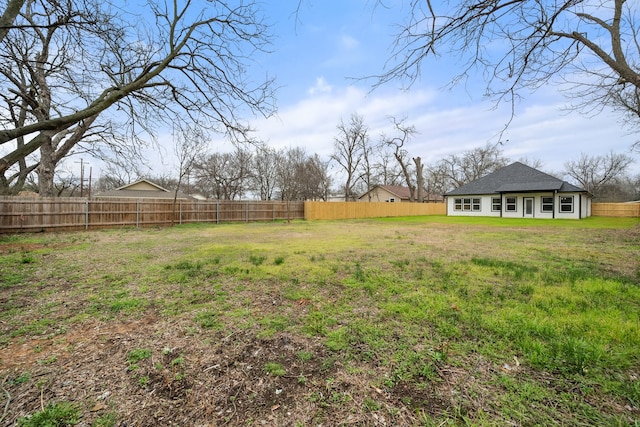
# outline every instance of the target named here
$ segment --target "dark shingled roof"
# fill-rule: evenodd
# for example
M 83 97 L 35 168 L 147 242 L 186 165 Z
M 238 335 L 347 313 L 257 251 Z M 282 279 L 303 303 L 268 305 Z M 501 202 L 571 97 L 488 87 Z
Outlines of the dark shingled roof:
M 566 192 L 586 192 L 585 190 L 523 164 L 519 162 L 515 162 L 492 173 L 469 183 L 447 193 L 446 196 L 461 195 L 477 195 L 501 193 L 551 191 Z

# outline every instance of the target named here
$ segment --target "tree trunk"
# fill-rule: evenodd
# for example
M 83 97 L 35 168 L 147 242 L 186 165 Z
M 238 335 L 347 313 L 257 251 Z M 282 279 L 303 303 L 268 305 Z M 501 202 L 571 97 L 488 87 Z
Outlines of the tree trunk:
M 411 182 L 411 178 L 409 174 L 408 168 L 405 164 L 401 155 L 396 151 L 395 156 L 402 170 L 403 175 L 408 188 L 409 188 L 409 196 L 410 202 L 414 202 L 414 198 L 415 186 L 413 186 Z
M 0 16 L 0 41 L 2 41 L 5 37 L 13 25 L 16 18 L 25 2 L 25 0 L 10 0 L 7 4 L 2 16 Z
M 40 146 L 41 156 L 40 163 L 38 167 L 38 175 L 39 193 L 40 197 L 54 197 L 54 178 L 55 168 L 54 149 L 51 137 L 47 137 L 48 141 L 44 143 Z
M 424 182 L 423 169 L 424 165 L 421 162 L 421 158 L 416 156 L 413 160 L 415 164 L 416 168 L 417 180 L 417 191 L 416 198 L 418 202 L 422 203 L 424 200 L 423 192 L 424 186 Z

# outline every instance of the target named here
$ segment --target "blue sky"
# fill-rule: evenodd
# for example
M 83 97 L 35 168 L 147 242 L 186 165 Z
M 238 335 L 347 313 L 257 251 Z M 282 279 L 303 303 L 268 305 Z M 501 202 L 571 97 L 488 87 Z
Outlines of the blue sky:
M 353 112 L 363 115 L 373 140 L 377 141 L 380 134 L 392 130 L 388 117 L 406 118 L 406 123 L 414 125 L 419 132 L 407 146 L 410 156 L 421 156 L 426 163 L 433 163 L 445 156 L 497 142 L 497 135 L 509 119 L 510 109 L 503 106 L 495 109 L 493 102 L 483 99 L 484 88 L 479 78 L 450 90 L 443 87 L 457 73 L 460 63 L 452 58 L 442 58 L 426 63 L 420 80 L 407 91 L 400 90 L 402 82 L 393 82 L 372 91 L 371 81 L 352 79 L 381 72 L 389 55 L 397 24 L 402 22 L 406 14 L 401 0 L 386 0 L 387 9 L 375 5 L 376 1 L 334 0 L 304 0 L 296 17 L 297 0 L 261 3 L 265 14 L 273 25 L 274 40 L 271 54 L 255 58 L 257 78 L 266 73 L 276 77 L 278 86 L 278 115 L 267 120 L 257 119 L 252 121 L 257 137 L 276 147 L 300 146 L 325 158 L 331 154 L 337 125 L 342 118 L 346 123 Z M 545 171 L 562 171 L 564 162 L 577 158 L 582 151 L 590 155 L 603 155 L 610 151 L 626 152 L 638 138 L 622 127 L 617 117 L 608 112 L 592 117 L 566 111 L 568 101 L 559 94 L 557 86 L 546 86 L 531 94 L 525 94 L 525 99 L 517 105 L 516 116 L 503 138 L 504 155 L 515 160 L 524 157 L 541 160 Z M 640 166 L 637 153 L 631 153 L 636 160 L 631 169 L 632 173 L 640 173 Z
M 347 123 L 353 112 L 363 116 L 373 144 L 378 142 L 381 134 L 393 132 L 390 117 L 403 118 L 418 131 L 406 147 L 411 157 L 420 156 L 428 166 L 447 156 L 498 142 L 498 135 L 510 117 L 510 108 L 506 106 L 495 107 L 493 102 L 482 97 L 485 87 L 480 76 L 470 76 L 468 83 L 450 89 L 445 86 L 459 71 L 463 60 L 444 56 L 424 64 L 422 77 L 407 90 L 402 90 L 402 82 L 393 82 L 372 90 L 373 81 L 361 78 L 381 73 L 390 56 L 394 37 L 407 14 L 406 0 L 383 0 L 384 8 L 379 0 L 302 0 L 297 14 L 298 0 L 264 0 L 259 4 L 268 23 L 272 24 L 273 41 L 268 54 L 257 54 L 252 59 L 249 76 L 258 83 L 267 76 L 276 77 L 278 114 L 268 119 L 249 118 L 257 138 L 277 148 L 302 147 L 310 154 L 318 153 L 326 161 L 334 150 L 334 138 L 341 119 Z M 577 159 L 582 151 L 590 155 L 603 155 L 611 151 L 629 153 L 635 160 L 630 169 L 631 174 L 640 174 L 640 153 L 628 151 L 639 138 L 622 127 L 618 117 L 606 111 L 592 118 L 567 110 L 568 101 L 559 92 L 557 86 L 548 85 L 530 94 L 523 93 L 524 99 L 516 106 L 516 116 L 503 137 L 503 154 L 514 160 L 525 158 L 541 160 L 545 172 L 560 173 L 566 161 Z M 147 152 L 153 175 L 176 173 L 172 135 L 168 132 L 158 135 L 160 150 L 155 147 Z M 210 151 L 228 151 L 233 148 L 223 137 L 214 135 Z M 94 177 L 101 176 L 100 161 L 92 160 Z M 338 165 L 332 165 L 331 174 L 339 174 Z M 66 162 L 75 169 L 76 157 Z M 340 186 L 339 178 L 333 185 Z

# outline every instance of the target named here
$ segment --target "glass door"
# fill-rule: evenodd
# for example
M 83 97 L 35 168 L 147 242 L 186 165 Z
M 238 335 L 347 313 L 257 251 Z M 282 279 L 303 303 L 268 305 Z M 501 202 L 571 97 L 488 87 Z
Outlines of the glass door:
M 534 198 L 532 197 L 527 197 L 523 199 L 524 203 L 524 217 L 533 217 L 534 215 Z

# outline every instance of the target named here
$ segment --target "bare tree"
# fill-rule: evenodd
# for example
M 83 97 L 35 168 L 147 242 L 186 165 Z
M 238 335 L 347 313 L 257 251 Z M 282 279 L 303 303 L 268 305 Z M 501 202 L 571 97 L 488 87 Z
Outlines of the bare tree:
M 317 153 L 312 156 L 308 156 L 303 163 L 298 169 L 298 179 L 301 185 L 300 192 L 300 199 L 305 200 L 327 200 L 331 181 L 328 172 L 328 162 L 321 160 Z
M 54 183 L 54 189 L 56 197 L 74 197 L 76 193 L 81 187 L 81 177 L 77 176 L 73 171 L 68 168 L 62 168 L 61 173 L 58 174 Z
M 487 144 L 487 145 L 463 152 L 459 155 L 451 155 L 441 160 L 433 167 L 429 171 L 430 176 L 429 181 L 444 194 L 450 190 L 461 186 L 484 176 L 508 164 L 509 160 L 502 156 L 502 151 L 498 145 Z
M 452 189 L 449 178 L 447 165 L 441 161 L 434 165 L 427 167 L 426 178 L 426 184 L 428 195 L 443 195 L 447 192 Z
M 252 164 L 250 170 L 250 187 L 257 193 L 261 200 L 272 200 L 276 189 L 277 181 L 279 154 L 275 149 L 266 145 L 258 145 L 257 149 L 252 158 Z
M 183 182 L 184 177 L 190 174 L 196 162 L 199 161 L 207 147 L 208 139 L 202 128 L 190 126 L 186 123 L 183 128 L 178 128 L 174 133 L 174 150 L 177 162 L 176 164 L 178 177 L 174 192 L 173 205 L 173 211 L 171 225 L 173 226 L 175 220 L 178 194 Z
M 362 145 L 361 149 L 362 151 L 362 157 L 361 172 L 358 180 L 364 184 L 363 193 L 367 194 L 370 202 L 372 197 L 371 190 L 374 185 L 375 176 L 374 175 L 374 148 L 369 143 L 368 138 L 365 138 L 360 141 Z
M 334 138 L 334 151 L 331 157 L 344 171 L 346 176 L 344 187 L 344 193 L 345 201 L 354 200 L 354 192 L 353 190 L 359 176 L 359 171 L 369 139 L 368 133 L 368 129 L 365 124 L 363 116 L 353 113 L 348 124 L 345 124 L 343 119 L 337 127 L 339 135 Z
M 507 165 L 509 160 L 502 156 L 502 151 L 499 145 L 494 145 L 487 143 L 484 147 L 480 147 L 464 152 L 460 158 L 461 162 L 461 171 L 466 183 L 473 181 L 494 171 Z
M 396 136 L 392 136 L 382 135 L 381 139 L 384 144 L 393 149 L 393 154 L 398 163 L 398 164 L 402 171 L 406 185 L 409 189 L 410 202 L 415 201 L 416 185 L 412 179 L 408 157 L 408 152 L 404 147 L 409 141 L 411 137 L 417 133 L 416 128 L 412 125 L 406 125 L 403 120 L 405 119 L 399 120 L 394 117 L 389 118 L 393 124 Z
M 387 185 L 401 185 L 402 179 L 402 172 L 399 167 L 395 158 L 394 153 L 395 150 L 391 151 L 389 146 L 383 142 L 376 147 L 379 154 L 372 168 L 374 176 L 373 180 L 378 184 Z
M 107 128 L 108 121 L 117 118 L 125 123 L 123 127 L 132 143 L 138 143 L 143 135 L 153 135 L 163 125 L 169 126 L 176 116 L 209 130 L 227 132 L 232 139 L 244 139 L 249 129 L 240 119 L 245 113 L 269 115 L 273 111 L 271 81 L 253 83 L 246 76 L 247 65 L 255 51 L 264 51 L 270 37 L 254 2 L 235 3 L 220 1 L 202 3 L 193 1 L 165 3 L 159 0 L 149 0 L 145 14 L 96 0 L 28 0 L 24 9 L 15 21 L 15 27 L 4 38 L 1 52 L 0 93 L 5 106 L 0 112 L 3 128 L 0 132 L 0 146 L 5 153 L 0 160 L 0 190 L 7 192 L 12 184 L 18 184 L 23 174 L 38 167 L 41 180 L 50 180 L 58 161 L 89 135 L 98 123 Z M 40 149 L 39 165 L 27 165 L 24 160 Z M 107 110 L 115 113 L 99 120 Z
M 145 174 L 138 166 L 137 162 L 126 156 L 118 157 L 108 160 L 104 166 L 102 175 L 98 178 L 94 186 L 94 189 L 99 192 L 115 189 L 142 179 Z
M 285 202 L 287 213 L 287 220 L 290 221 L 291 217 L 291 202 L 298 200 L 304 200 L 302 193 L 303 186 L 301 177 L 303 172 L 307 155 L 304 149 L 300 147 L 283 149 L 279 154 L 279 158 L 277 170 L 277 177 L 278 187 L 280 195 L 280 199 Z
M 513 106 L 522 89 L 534 89 L 542 86 L 557 76 L 568 81 L 574 88 L 567 93 L 578 97 L 582 106 L 592 111 L 598 111 L 604 106 L 611 106 L 627 112 L 635 125 L 640 125 L 640 70 L 637 65 L 640 61 L 640 40 L 638 36 L 638 3 L 624 0 L 607 0 L 596 2 L 581 0 L 568 0 L 553 2 L 537 2 L 525 0 L 512 0 L 441 2 L 410 0 L 409 15 L 396 38 L 390 64 L 377 79 L 379 85 L 394 79 L 408 80 L 411 84 L 420 76 L 425 60 L 445 55 L 462 59 L 463 66 L 450 82 L 455 84 L 481 72 L 487 83 L 486 93 L 498 102 L 505 101 Z
M 220 200 L 235 200 L 241 198 L 249 183 L 251 162 L 251 153 L 247 150 L 237 147 L 234 152 L 222 153 L 215 153 L 200 161 L 196 161 L 193 167 L 195 177 L 198 188 L 205 193 L 206 196 Z
M 611 152 L 601 156 L 590 156 L 582 152 L 577 160 L 568 161 L 564 164 L 566 174 L 575 180 L 583 188 L 597 197 L 601 194 L 602 188 L 616 179 L 622 177 L 633 160 L 629 155 Z

